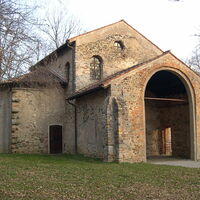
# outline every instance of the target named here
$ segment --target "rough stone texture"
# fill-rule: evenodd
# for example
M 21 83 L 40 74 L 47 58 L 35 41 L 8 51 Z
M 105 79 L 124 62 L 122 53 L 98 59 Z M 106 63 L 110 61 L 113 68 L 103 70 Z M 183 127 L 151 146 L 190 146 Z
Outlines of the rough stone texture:
M 8 89 L 5 88 L 0 90 L 0 153 L 8 153 L 10 150 L 10 139 L 11 121 L 11 93 L 9 89 Z
M 189 91 L 190 121 L 191 128 L 189 125 L 189 120 L 188 107 L 180 106 L 163 108 L 159 111 L 165 115 L 164 121 L 157 126 L 162 127 L 162 123 L 166 124 L 166 120 L 169 124 L 172 115 L 175 122 L 172 127 L 173 132 L 179 139 L 174 139 L 177 143 L 172 145 L 175 153 L 174 156 L 181 156 L 190 157 L 193 159 L 199 159 L 198 154 L 194 149 L 199 145 L 198 132 L 195 132 L 196 128 L 196 119 L 195 121 L 196 114 L 194 109 L 196 100 L 195 94 L 198 90 L 198 85 L 199 77 L 182 63 L 169 53 L 149 63 L 145 64 L 122 76 L 111 81 L 110 94 L 110 98 L 103 101 L 107 100 L 106 113 L 102 113 L 102 116 L 98 115 L 99 122 L 103 117 L 106 121 L 106 130 L 103 142 L 104 150 L 104 160 L 108 161 L 133 162 L 137 162 L 146 161 L 146 135 L 144 95 L 146 84 L 153 74 L 159 70 L 170 70 L 178 75 L 186 86 Z M 81 107 L 81 101 L 87 102 L 88 95 L 83 98 L 81 98 L 77 101 L 77 105 Z M 196 88 L 192 91 L 192 80 Z M 88 145 L 88 141 L 82 141 L 84 145 Z M 82 151 L 83 154 L 89 155 L 87 151 Z M 98 107 L 97 99 L 92 104 L 96 103 L 96 107 Z M 84 126 L 91 127 L 90 122 Z M 181 120 L 180 115 L 186 116 Z M 85 131 L 79 127 L 82 133 Z M 191 144 L 188 143 L 192 140 Z M 88 133 L 89 129 L 86 132 Z
M 12 103 L 12 127 L 11 150 L 14 153 L 48 153 L 48 133 L 49 125 L 58 124 L 64 126 L 65 106 L 65 101 L 62 89 L 59 91 L 56 89 L 33 89 L 29 88 L 23 89 L 16 89 L 16 88 L 12 90 L 12 97 L 14 101 Z
M 106 128 L 105 119 L 106 106 L 105 101 L 105 100 L 107 96 L 107 90 L 102 90 L 104 91 L 100 91 L 95 94 L 88 95 L 87 97 L 83 97 L 79 99 L 77 99 L 77 120 L 78 134 L 77 132 L 78 138 L 77 143 L 78 149 L 78 153 L 94 157 L 103 158 L 104 150 L 104 143 L 103 145 Z
M 200 107 L 200 95 L 199 97 L 200 80 L 199 76 L 172 55 L 169 52 L 161 57 L 149 63 L 147 63 L 134 69 L 130 72 L 119 77 L 111 81 L 111 97 L 115 97 L 118 103 L 119 127 L 119 161 L 124 162 L 137 162 L 146 161 L 146 142 L 145 131 L 146 133 L 145 116 L 144 93 L 145 92 L 146 84 L 153 74 L 160 70 L 169 70 L 178 75 L 186 87 L 189 96 L 190 118 L 191 123 L 190 124 L 191 152 L 191 159 L 200 159 L 200 121 L 199 117 Z
M 190 139 L 189 132 L 190 134 L 189 125 L 190 125 L 188 104 L 183 102 L 179 103 L 175 102 L 153 102 L 147 100 L 145 104 L 146 122 L 146 140 L 147 156 L 151 156 L 166 155 L 163 151 L 162 142 L 162 137 L 163 131 L 167 128 L 171 128 L 171 132 L 172 136 L 171 141 L 172 151 L 172 155 L 176 157 L 180 156 L 183 157 L 190 158 Z
M 45 58 L 41 62 L 37 63 L 33 69 L 36 68 L 43 67 L 47 67 L 58 73 L 59 75 L 69 83 L 68 88 L 68 90 L 72 88 L 74 86 L 70 85 L 73 83 L 74 72 L 73 65 L 73 54 L 74 54 L 72 49 L 66 47 L 65 49 L 58 51 L 60 52 L 55 52 Z M 69 71 L 66 68 L 66 66 L 68 62 L 70 66 Z M 68 81 L 68 76 L 71 79 L 69 80 Z M 69 76 L 68 74 L 69 72 Z
M 57 73 L 68 82 L 67 86 L 65 89 L 65 93 L 63 97 L 65 99 L 69 96 L 74 92 L 74 75 L 75 71 L 74 64 L 74 53 L 75 49 L 72 49 L 74 48 L 68 46 L 62 50 L 54 52 L 53 54 L 48 57 L 46 57 L 44 61 L 41 63 L 37 64 L 37 67 L 47 67 L 51 69 Z M 63 132 L 63 144 L 64 144 L 63 148 L 63 152 L 68 153 L 74 153 L 74 134 L 75 136 L 74 129 L 75 125 L 74 118 L 74 107 L 71 105 L 66 101 L 65 102 L 65 106 L 63 106 L 63 108 L 66 112 L 66 114 L 62 120 L 63 121 L 64 121 L 63 127 L 64 125 Z M 69 69 L 67 69 L 67 62 L 69 65 Z
M 109 96 L 108 96 L 105 102 L 106 111 L 105 116 L 103 116 L 106 121 L 106 129 L 104 137 L 104 161 L 108 162 L 119 161 L 119 136 L 118 132 L 119 124 L 119 115 L 118 117 L 119 108 L 116 99 Z
M 49 89 L 13 88 L 12 90 L 12 116 L 8 116 L 11 111 L 9 104 L 10 95 L 1 88 L 0 95 L 0 140 L 5 136 L 7 137 L 4 143 L 0 143 L 0 150 L 6 149 L 9 150 L 8 137 L 10 133 L 9 126 L 12 117 L 12 127 L 11 148 L 12 152 L 25 153 L 48 153 L 48 125 L 63 125 L 63 152 L 74 153 L 75 149 L 75 110 L 72 104 L 76 104 L 77 108 L 78 148 L 78 152 L 87 155 L 102 158 L 106 161 L 133 162 L 142 162 L 146 161 L 146 156 L 151 154 L 160 155 L 159 149 L 155 149 L 155 142 L 146 148 L 146 143 L 150 134 L 154 131 L 154 141 L 158 140 L 156 131 L 165 128 L 167 123 L 171 125 L 172 134 L 172 147 L 175 153 L 174 156 L 184 156 L 193 159 L 200 159 L 200 77 L 170 53 L 164 53 L 149 41 L 123 21 L 111 25 L 69 40 L 75 42 L 73 47 L 67 47 L 54 53 L 37 66 L 47 67 L 51 68 L 64 78 L 69 78 L 67 87 L 60 93 L 57 89 L 53 88 Z M 163 107 L 158 109 L 157 105 L 145 105 L 144 97 L 146 86 L 149 80 L 154 74 L 161 70 L 168 70 L 172 72 L 181 79 L 187 90 L 189 105 L 186 106 L 177 104 L 172 107 Z M 103 61 L 103 79 L 114 73 L 150 59 L 153 60 L 137 66 L 131 70 L 103 83 L 104 89 L 85 95 L 71 102 L 66 101 L 66 98 L 70 96 L 73 92 L 95 82 L 96 81 L 90 79 L 90 63 L 93 55 L 98 55 L 102 57 Z M 125 47 L 122 51 L 117 51 L 114 45 L 114 41 L 122 41 Z M 69 72 L 66 71 L 66 63 L 70 64 Z M 166 116 L 161 120 L 161 114 Z M 183 114 L 184 118 L 180 118 Z M 152 59 L 157 56 L 157 59 Z
M 63 151 L 64 149 L 64 153 L 75 153 L 75 111 L 74 106 L 70 105 L 65 99 L 65 105 L 66 113 L 64 117 L 65 122 L 64 126 L 64 130 L 63 134 L 64 138 L 63 137 L 64 146 Z M 74 104 L 75 102 L 73 101 L 72 103 Z
M 190 158 L 190 129 L 189 110 L 188 105 L 186 105 L 182 104 L 184 105 L 179 105 L 173 106 L 166 108 L 161 109 L 161 113 L 165 116 L 161 119 L 163 119 L 163 128 L 165 124 L 169 125 L 171 127 L 172 135 L 172 155 L 176 157 Z
M 68 47 L 60 51 L 56 51 L 46 58 L 41 62 L 36 65 L 36 67 L 45 67 L 51 69 L 58 74 L 68 82 L 67 87 L 62 94 L 55 88 L 48 91 L 31 89 L 21 89 L 13 88 L 12 107 L 12 125 L 10 121 L 12 128 L 12 133 L 11 132 L 11 126 L 9 130 L 6 124 L 1 126 L 2 134 L 7 135 L 12 134 L 11 148 L 12 148 L 12 152 L 29 153 L 48 153 L 48 126 L 51 124 L 61 124 L 63 127 L 63 152 L 74 153 L 74 108 L 65 99 L 72 94 L 74 90 L 74 49 Z M 0 111 L 2 114 L 1 120 L 11 121 L 11 116 L 6 116 L 10 114 L 5 109 Z M 8 139 L 4 139 L 4 144 L 8 150 L 10 146 L 6 143 Z M 69 70 L 65 68 L 67 63 L 69 63 Z M 4 97 L 0 97 L 0 99 L 3 103 Z M 3 92 L 2 87 L 0 91 Z M 5 101 L 9 102 L 8 99 Z
M 156 105 L 155 102 L 150 101 L 146 101 L 145 104 L 146 122 L 146 152 L 147 156 L 156 156 L 160 155 L 161 137 L 160 138 L 161 130 L 160 132 L 161 127 L 160 120 L 159 121 L 160 116 Z
M 162 53 L 163 52 L 142 36 L 135 30 L 123 21 L 117 23 L 89 33 L 80 37 L 76 38 L 75 66 L 76 68 L 76 91 L 96 81 L 90 79 L 90 65 L 92 56 L 97 55 L 101 56 L 103 60 L 103 78 L 123 69 L 130 67 L 136 64 L 141 63 Z M 122 41 L 125 47 L 122 51 L 118 51 L 114 46 L 114 41 Z

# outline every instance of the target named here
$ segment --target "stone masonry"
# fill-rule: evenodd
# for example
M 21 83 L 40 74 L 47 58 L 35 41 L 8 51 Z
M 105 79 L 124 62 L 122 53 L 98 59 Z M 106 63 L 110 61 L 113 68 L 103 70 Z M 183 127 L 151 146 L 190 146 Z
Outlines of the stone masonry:
M 42 87 L 20 86 L 19 82 L 23 80 L 23 76 L 6 81 L 0 82 L 0 152 L 25 153 L 49 153 L 56 137 L 50 137 L 50 126 L 60 126 L 62 131 L 60 139 L 62 153 L 79 153 L 86 156 L 97 157 L 107 162 L 115 161 L 120 162 L 146 162 L 149 156 L 164 156 L 183 157 L 195 160 L 200 160 L 200 76 L 192 70 L 170 52 L 164 52 L 123 20 L 115 23 L 78 36 L 70 39 L 64 44 L 31 68 L 30 75 L 39 69 L 48 70 L 57 77 L 61 86 L 59 90 L 55 87 Z M 99 58 L 101 74 L 100 78 L 95 80 L 91 75 L 94 58 Z M 166 76 L 157 76 L 156 80 L 165 79 L 165 83 L 161 84 L 152 83 L 151 89 L 147 87 L 148 83 L 160 72 L 164 72 Z M 170 72 L 172 79 L 165 72 Z M 159 96 L 161 90 L 166 92 Z M 179 85 L 173 80 L 179 80 Z M 174 90 L 170 90 L 171 84 Z

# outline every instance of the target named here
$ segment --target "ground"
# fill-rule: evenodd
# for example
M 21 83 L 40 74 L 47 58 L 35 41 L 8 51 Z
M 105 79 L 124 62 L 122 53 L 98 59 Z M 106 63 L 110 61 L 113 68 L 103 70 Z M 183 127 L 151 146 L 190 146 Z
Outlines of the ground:
M 164 156 L 162 157 L 158 157 L 160 158 L 153 157 L 148 160 L 149 163 L 157 164 L 162 165 L 181 166 L 193 168 L 200 168 L 200 161 L 195 161 L 187 159 L 179 158 L 175 158 L 168 156 Z
M 99 160 L 80 156 L 59 155 L 24 155 L 2 154 L 0 156 L 0 194 L 1 200 L 17 199 L 43 199 L 49 199 L 102 200 L 113 200 L 152 199 L 160 199 L 164 200 L 171 199 L 200 199 L 200 169 L 180 167 L 159 165 L 155 165 L 147 163 L 131 164 L 125 163 L 121 164 L 113 163 L 104 163 Z

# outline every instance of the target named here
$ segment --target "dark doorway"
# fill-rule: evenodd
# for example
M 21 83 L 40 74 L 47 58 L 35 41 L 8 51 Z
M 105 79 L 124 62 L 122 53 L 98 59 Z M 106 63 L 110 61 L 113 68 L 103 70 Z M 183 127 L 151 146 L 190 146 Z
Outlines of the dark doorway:
M 62 153 L 62 126 L 58 125 L 54 125 L 50 126 L 49 138 L 50 142 L 49 140 L 50 146 L 50 152 L 51 154 L 55 154 Z
M 175 74 L 169 71 L 159 71 L 152 76 L 147 85 L 145 93 L 145 107 L 146 129 L 146 147 L 147 157 L 158 156 L 171 156 L 176 157 L 191 158 L 191 138 L 190 125 L 191 121 L 190 118 L 190 114 L 189 99 L 187 91 L 181 79 Z

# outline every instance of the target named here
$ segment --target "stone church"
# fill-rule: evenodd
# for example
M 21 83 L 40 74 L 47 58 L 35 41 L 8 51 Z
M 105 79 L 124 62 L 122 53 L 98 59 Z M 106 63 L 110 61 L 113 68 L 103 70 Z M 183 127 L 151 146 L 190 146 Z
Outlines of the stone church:
M 0 82 L 0 152 L 7 153 L 37 153 L 52 154 L 61 153 L 82 154 L 87 156 L 100 158 L 105 161 L 130 162 L 144 162 L 151 156 L 165 156 L 180 157 L 195 160 L 200 160 L 200 77 L 185 64 L 169 51 L 164 52 L 140 33 L 123 20 L 72 38 L 45 58 L 30 68 L 30 72 L 19 77 Z M 37 82 L 38 72 L 41 68 L 57 80 L 56 84 L 49 84 L 48 76 L 36 87 L 30 82 Z M 60 85 L 59 89 L 54 85 Z

